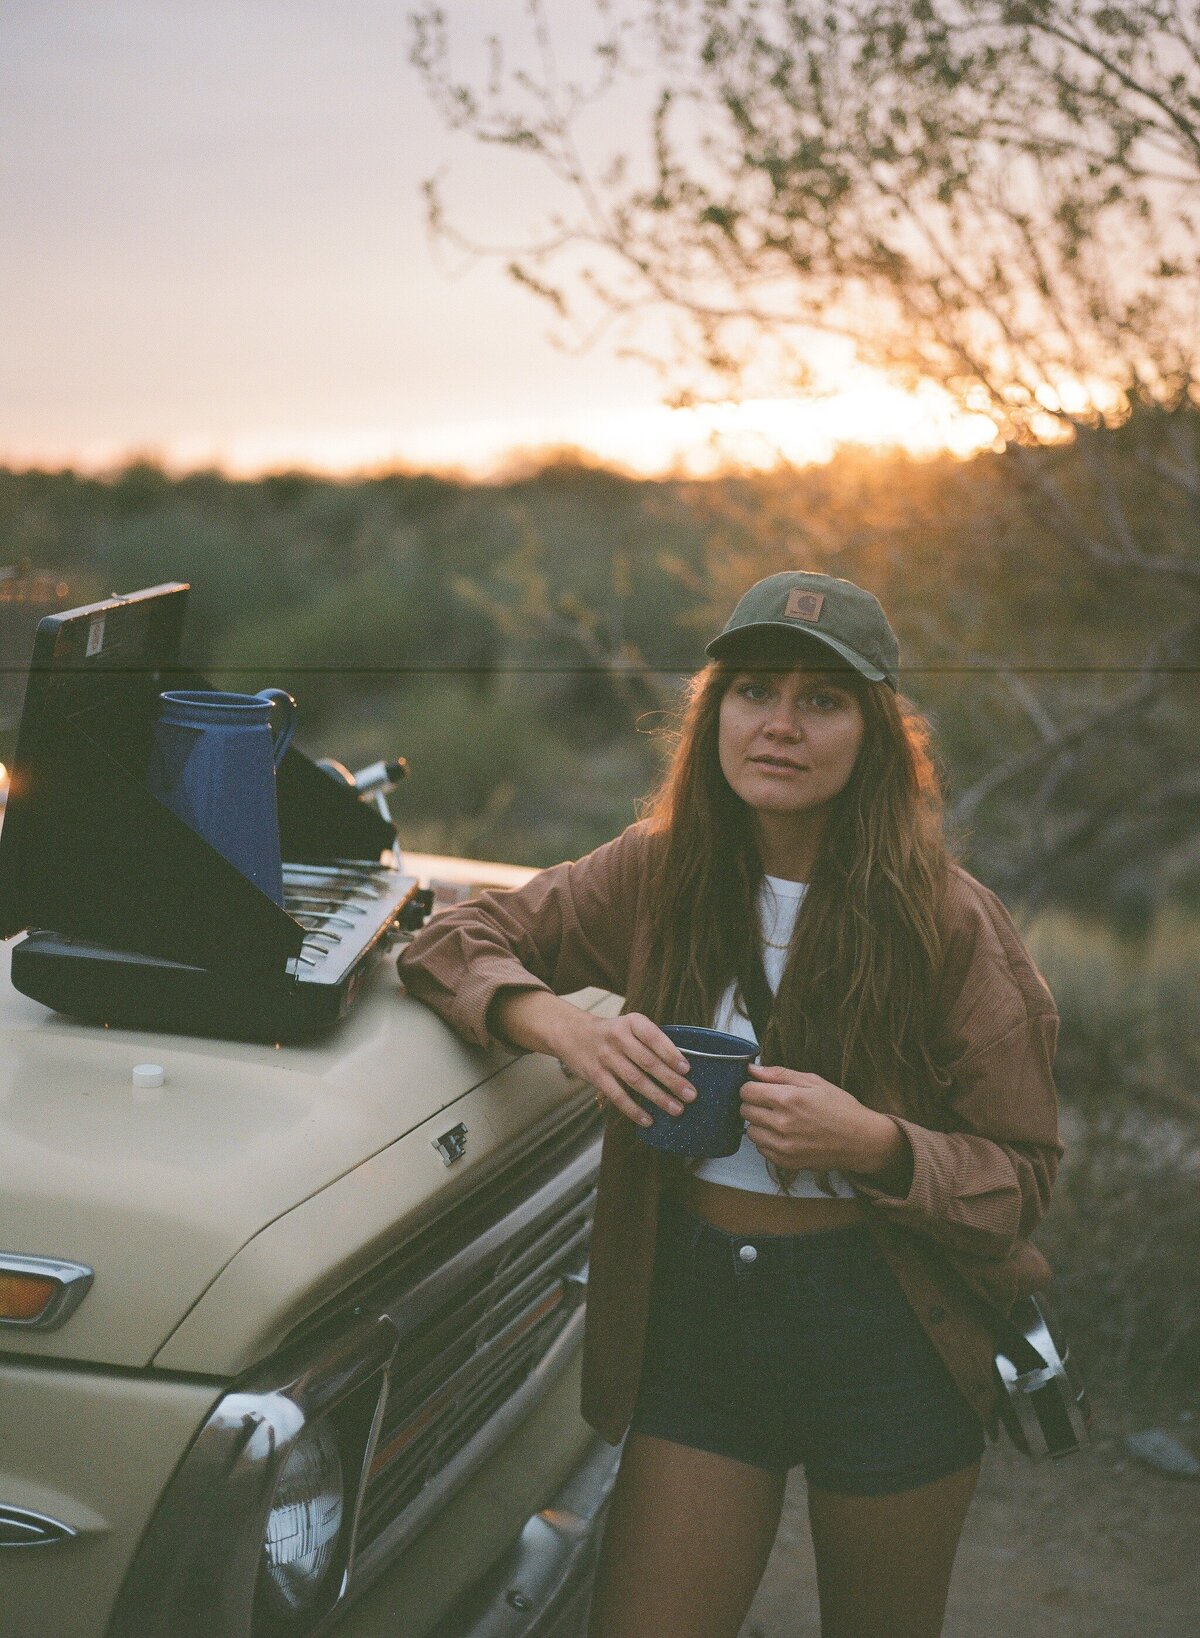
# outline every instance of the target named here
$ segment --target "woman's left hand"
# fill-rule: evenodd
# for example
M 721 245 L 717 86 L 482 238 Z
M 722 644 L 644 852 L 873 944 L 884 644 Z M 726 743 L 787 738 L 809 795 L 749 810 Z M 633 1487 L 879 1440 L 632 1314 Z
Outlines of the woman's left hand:
M 846 1172 L 871 1172 L 885 1161 L 887 1146 L 895 1143 L 896 1127 L 889 1119 L 859 1102 L 853 1095 L 818 1075 L 781 1066 L 748 1065 L 749 1080 L 741 1088 L 741 1110 L 751 1140 L 765 1159 L 785 1169 L 840 1170 Z

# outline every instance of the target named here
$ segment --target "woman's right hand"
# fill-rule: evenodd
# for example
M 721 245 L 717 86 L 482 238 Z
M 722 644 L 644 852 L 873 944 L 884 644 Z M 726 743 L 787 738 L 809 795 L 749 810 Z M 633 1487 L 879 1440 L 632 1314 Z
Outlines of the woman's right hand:
M 599 1104 L 611 1104 L 618 1112 L 642 1126 L 650 1126 L 654 1119 L 630 1096 L 632 1090 L 672 1115 L 680 1114 L 684 1103 L 695 1099 L 695 1089 L 687 1079 L 688 1062 L 661 1029 L 644 1014 L 630 1013 L 608 1019 L 597 1018 L 580 1011 L 560 1042 L 557 1054 L 566 1067 L 595 1088 Z
M 632 1090 L 674 1115 L 695 1097 L 695 1089 L 686 1078 L 688 1062 L 659 1026 L 643 1014 L 631 1013 L 600 1019 L 542 988 L 498 990 L 489 1009 L 489 1026 L 499 1037 L 518 1048 L 556 1056 L 567 1070 L 596 1088 L 598 1103 L 608 1103 L 638 1125 L 651 1125 L 654 1119 L 629 1095 Z

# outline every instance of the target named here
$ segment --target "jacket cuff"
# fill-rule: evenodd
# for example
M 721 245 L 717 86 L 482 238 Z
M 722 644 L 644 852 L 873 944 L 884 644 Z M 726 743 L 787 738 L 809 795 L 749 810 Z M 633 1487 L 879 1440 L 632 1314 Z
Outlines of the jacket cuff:
M 861 1179 L 857 1174 L 847 1174 L 854 1191 L 900 1220 L 928 1216 L 932 1196 L 927 1129 L 902 1117 L 890 1114 L 888 1118 L 901 1130 L 907 1140 L 912 1153 L 912 1175 L 908 1193 L 903 1196 L 894 1195 Z
M 1005 1258 L 1012 1253 L 1020 1204 L 1020 1188 L 1006 1159 L 1007 1179 L 999 1174 L 981 1181 L 981 1186 L 965 1190 L 955 1179 L 955 1146 L 966 1141 L 966 1134 L 948 1134 L 893 1115 L 888 1115 L 904 1132 L 913 1152 L 913 1173 L 909 1191 L 902 1197 L 889 1194 L 883 1189 L 851 1177 L 852 1186 L 891 1222 L 917 1229 L 950 1249 L 977 1258 Z M 1002 1156 L 1003 1146 L 993 1145 Z

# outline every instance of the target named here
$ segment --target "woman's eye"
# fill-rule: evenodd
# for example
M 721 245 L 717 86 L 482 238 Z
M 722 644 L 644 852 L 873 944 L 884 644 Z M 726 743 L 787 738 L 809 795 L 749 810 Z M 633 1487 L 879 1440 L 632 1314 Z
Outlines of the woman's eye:
M 738 690 L 739 694 L 753 701 L 761 701 L 770 696 L 770 690 L 766 685 L 755 683 L 743 683 Z

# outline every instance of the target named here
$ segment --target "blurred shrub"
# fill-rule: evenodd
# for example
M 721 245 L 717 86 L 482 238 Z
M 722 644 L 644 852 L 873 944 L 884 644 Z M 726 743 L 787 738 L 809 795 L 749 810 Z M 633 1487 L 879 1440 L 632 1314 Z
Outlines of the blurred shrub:
M 538 677 L 504 676 L 483 693 L 461 678 L 428 676 L 412 679 L 404 689 L 361 690 L 352 713 L 329 715 L 299 739 L 308 755 L 332 755 L 354 768 L 383 756 L 404 755 L 411 774 L 390 800 L 402 848 L 544 866 L 577 856 L 609 839 L 634 818 L 633 794 L 648 783 L 650 750 L 631 732 L 618 744 L 593 748 L 579 738 Z
M 1200 1096 L 1197 1073 L 1200 1052 L 1191 1020 L 1200 972 L 1200 931 L 1193 920 L 1167 915 L 1144 941 L 1119 941 L 1109 930 L 1050 914 L 1032 928 L 1027 940 L 1055 995 L 1062 1017 L 1056 1075 L 1061 1095 L 1066 1152 L 1048 1216 L 1037 1236 L 1055 1271 L 1051 1296 L 1088 1379 L 1136 1391 L 1194 1391 L 1200 1376 Z

